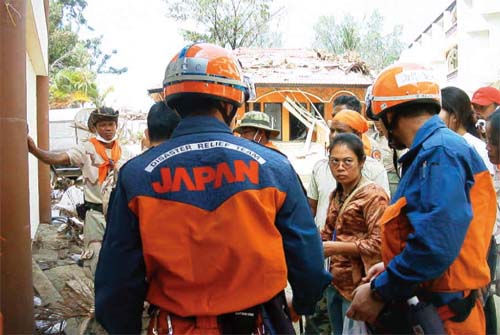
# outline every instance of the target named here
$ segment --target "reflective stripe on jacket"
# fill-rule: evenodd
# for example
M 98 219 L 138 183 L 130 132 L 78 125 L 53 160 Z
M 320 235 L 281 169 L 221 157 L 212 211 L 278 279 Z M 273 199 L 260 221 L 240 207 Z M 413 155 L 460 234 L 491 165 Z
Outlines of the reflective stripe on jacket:
M 298 313 L 311 313 L 332 277 L 324 270 L 322 245 L 306 199 L 296 175 L 287 159 L 282 155 L 256 143 L 234 136 L 227 126 L 214 118 L 198 116 L 183 119 L 169 141 L 147 151 L 131 161 L 122 168 L 108 216 L 108 224 L 96 276 L 96 316 L 106 329 L 114 333 L 124 333 L 140 329 L 141 312 L 144 299 L 164 310 L 180 316 L 217 315 L 237 311 L 268 301 L 284 288 L 288 279 L 294 291 L 294 306 Z

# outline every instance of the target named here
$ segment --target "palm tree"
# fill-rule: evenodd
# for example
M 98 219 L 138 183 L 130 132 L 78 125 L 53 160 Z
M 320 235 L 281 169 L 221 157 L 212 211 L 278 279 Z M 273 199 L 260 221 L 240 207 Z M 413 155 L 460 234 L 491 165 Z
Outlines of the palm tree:
M 92 102 L 97 106 L 102 104 L 105 96 L 113 89 L 109 88 L 102 96 L 97 88 L 95 73 L 88 70 L 76 68 L 65 68 L 57 72 L 51 80 L 51 83 L 49 93 L 49 104 L 50 108 L 82 107 L 84 103 Z

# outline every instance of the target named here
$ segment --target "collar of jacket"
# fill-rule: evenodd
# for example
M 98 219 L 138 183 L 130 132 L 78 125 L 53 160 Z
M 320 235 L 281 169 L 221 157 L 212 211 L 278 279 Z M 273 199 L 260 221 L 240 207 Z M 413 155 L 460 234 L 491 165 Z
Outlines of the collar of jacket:
M 172 134 L 172 138 L 173 138 L 185 135 L 204 133 L 211 133 L 215 132 L 220 133 L 225 133 L 232 134 L 231 130 L 226 124 L 219 120 L 214 117 L 208 116 L 189 116 L 181 120 L 179 124 Z
M 446 128 L 446 126 L 442 120 L 440 119 L 438 115 L 434 115 L 428 120 L 424 124 L 417 132 L 415 136 L 414 140 L 408 152 L 401 157 L 398 161 L 401 164 L 403 164 L 413 160 L 417 155 L 423 143 L 439 129 L 442 128 Z

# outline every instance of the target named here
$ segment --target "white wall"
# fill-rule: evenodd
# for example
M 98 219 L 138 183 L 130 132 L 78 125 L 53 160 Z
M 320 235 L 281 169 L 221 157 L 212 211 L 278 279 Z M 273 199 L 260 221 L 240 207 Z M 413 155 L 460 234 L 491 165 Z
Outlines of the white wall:
M 48 75 L 48 35 L 46 25 L 44 5 L 44 1 L 40 0 L 28 0 L 26 4 L 26 72 L 27 106 L 27 120 L 31 136 L 37 142 L 37 106 L 36 91 L 37 93 L 36 79 L 37 75 L 44 76 Z M 29 190 L 31 237 L 34 237 L 40 221 L 39 210 L 38 171 L 38 161 L 31 153 L 29 156 Z
M 31 237 L 33 240 L 40 221 L 39 210 L 38 174 L 38 160 L 33 155 L 29 154 L 29 188 L 30 210 Z M 26 75 L 27 93 L 27 118 L 30 134 L 37 143 L 36 128 L 37 130 L 37 116 L 36 109 L 37 105 L 36 96 L 36 74 L 29 55 L 27 55 Z
M 446 32 L 451 23 L 451 13 L 445 12 L 443 17 L 444 31 L 434 25 L 430 32 L 421 36 L 421 43 L 413 43 L 412 47 L 404 50 L 400 57 L 400 61 L 424 63 L 434 68 L 442 86 L 458 86 L 471 94 L 479 87 L 491 84 L 500 80 L 500 0 L 456 0 L 457 24 L 456 32 L 446 36 Z M 457 74 L 448 76 L 448 65 L 446 59 L 446 52 L 454 45 L 458 45 L 458 69 Z
M 36 74 L 39 75 L 48 75 L 48 34 L 46 26 L 47 24 L 45 19 L 44 2 L 43 0 L 33 0 L 35 1 L 27 0 L 26 17 L 26 46 L 28 54 L 31 56 L 31 62 Z

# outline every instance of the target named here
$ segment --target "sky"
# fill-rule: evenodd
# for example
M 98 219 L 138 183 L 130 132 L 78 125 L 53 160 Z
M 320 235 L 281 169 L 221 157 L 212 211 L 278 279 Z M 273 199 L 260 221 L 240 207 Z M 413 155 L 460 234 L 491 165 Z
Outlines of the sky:
M 167 17 L 167 6 L 165 0 L 87 0 L 88 4 L 84 14 L 96 34 L 103 35 L 103 51 L 110 53 L 114 48 L 118 52 L 111 58 L 110 65 L 117 67 L 128 67 L 128 72 L 119 76 L 111 75 L 99 75 L 98 82 L 102 90 L 111 86 L 115 89 L 106 100 L 106 104 L 118 109 L 125 108 L 147 112 L 153 103 L 147 94 L 147 89 L 161 87 L 164 71 L 170 60 L 186 43 L 179 34 L 181 24 Z M 313 26 L 318 16 L 325 15 L 334 15 L 339 19 L 346 14 L 350 14 L 357 18 L 362 18 L 377 7 L 385 17 L 385 30 L 390 31 L 395 24 L 403 24 L 403 41 L 407 44 L 411 43 L 453 0 L 419 0 L 419 2 L 403 0 L 275 0 L 275 6 L 283 7 L 283 15 L 274 25 L 282 34 L 282 46 L 288 48 L 309 48 L 312 44 L 314 36 Z

